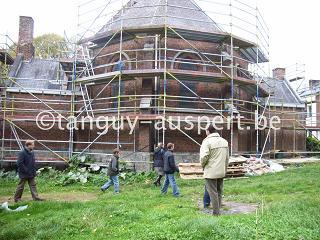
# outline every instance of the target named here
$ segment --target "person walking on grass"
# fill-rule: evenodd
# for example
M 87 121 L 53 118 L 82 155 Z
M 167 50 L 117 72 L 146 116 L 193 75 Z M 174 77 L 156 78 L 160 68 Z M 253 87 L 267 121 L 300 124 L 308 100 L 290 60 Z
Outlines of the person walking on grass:
M 213 209 L 213 215 L 220 215 L 220 210 L 222 202 L 223 179 L 226 175 L 229 161 L 229 151 L 228 142 L 224 139 L 216 132 L 215 128 L 211 125 L 206 131 L 207 137 L 203 141 L 200 150 L 200 161 L 202 166 L 204 170 L 204 176 L 206 184 L 206 189 L 210 197 Z
M 109 177 L 109 181 L 104 184 L 101 188 L 102 191 L 106 191 L 109 187 L 113 185 L 114 187 L 114 192 L 118 195 L 120 191 L 119 186 L 118 173 L 119 175 L 119 160 L 120 150 L 117 148 L 113 150 L 113 155 L 111 158 L 109 165 L 107 174 Z
M 154 185 L 157 186 L 161 186 L 161 179 L 164 175 L 164 169 L 163 171 L 164 165 L 164 159 L 163 159 L 165 151 L 163 148 L 163 144 L 161 143 L 160 142 L 156 148 L 155 147 L 154 156 L 154 161 L 153 163 L 154 167 L 154 171 L 155 170 L 157 174 L 157 178 L 154 182 Z
M 36 172 L 35 159 L 34 150 L 35 144 L 33 140 L 27 140 L 24 149 L 19 152 L 17 162 L 18 171 L 19 179 L 20 179 L 14 196 L 14 201 L 17 202 L 21 201 L 22 194 L 23 194 L 25 183 L 28 182 L 28 183 L 33 200 L 38 201 L 42 201 L 45 199 L 41 199 L 38 195 L 37 191 L 35 178 L 36 176 Z
M 171 186 L 173 191 L 173 195 L 176 197 L 180 196 L 179 195 L 179 189 L 176 183 L 174 175 L 175 172 L 179 172 L 179 168 L 177 167 L 175 163 L 173 151 L 174 151 L 174 144 L 172 143 L 168 143 L 167 146 L 167 150 L 164 155 L 164 168 L 165 178 L 161 192 L 162 194 L 166 194 L 170 183 Z

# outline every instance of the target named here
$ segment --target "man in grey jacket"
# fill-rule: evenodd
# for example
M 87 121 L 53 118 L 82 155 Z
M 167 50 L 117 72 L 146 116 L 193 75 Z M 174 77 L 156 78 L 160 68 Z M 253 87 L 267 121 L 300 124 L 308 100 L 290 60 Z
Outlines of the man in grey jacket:
M 108 171 L 107 173 L 109 177 L 109 181 L 104 184 L 101 188 L 102 191 L 106 191 L 109 187 L 113 185 L 114 187 L 114 191 L 117 195 L 120 191 L 119 186 L 118 173 L 119 175 L 119 160 L 120 150 L 117 148 L 113 150 L 113 155 L 109 163 Z
M 204 176 L 206 183 L 206 188 L 209 194 L 213 208 L 213 215 L 219 215 L 221 206 L 222 199 L 223 183 L 223 179 L 226 175 L 229 161 L 229 151 L 228 142 L 224 139 L 218 134 L 213 126 L 209 126 L 206 132 L 207 136 L 203 141 L 200 150 L 200 161 L 202 166 L 204 170 Z

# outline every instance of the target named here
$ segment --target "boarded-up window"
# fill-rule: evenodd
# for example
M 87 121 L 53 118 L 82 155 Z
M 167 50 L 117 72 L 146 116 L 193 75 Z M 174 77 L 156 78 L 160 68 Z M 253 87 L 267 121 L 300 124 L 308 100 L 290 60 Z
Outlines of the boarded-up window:
M 183 98 L 181 98 L 180 104 L 179 104 L 181 108 L 193 108 L 195 107 L 195 103 L 196 99 L 194 99 L 195 95 L 189 90 L 191 90 L 194 92 L 196 92 L 196 88 L 197 84 L 194 82 L 184 81 L 183 83 L 185 86 L 183 86 L 181 83 L 180 90 L 180 96 L 183 96 Z M 189 97 L 193 97 L 194 98 L 189 98 Z M 189 88 L 184 87 L 186 86 Z
M 111 84 L 111 97 L 117 97 L 119 92 L 119 82 L 116 82 Z M 125 85 L 123 81 L 122 81 L 120 85 L 120 95 L 124 95 L 125 91 Z M 112 98 L 112 104 L 113 108 L 117 108 L 118 106 L 118 99 L 116 98 Z

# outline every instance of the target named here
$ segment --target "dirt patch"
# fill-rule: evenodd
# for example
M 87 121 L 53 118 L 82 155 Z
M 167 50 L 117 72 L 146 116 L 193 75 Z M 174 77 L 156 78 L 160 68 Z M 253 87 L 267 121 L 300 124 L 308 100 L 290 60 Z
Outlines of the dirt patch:
M 221 210 L 221 214 L 224 215 L 244 214 L 248 214 L 254 212 L 255 212 L 259 205 L 246 203 L 232 202 L 223 202 L 223 205 Z M 200 200 L 198 203 L 198 205 L 202 213 L 209 214 L 211 215 L 212 213 L 212 209 L 211 207 L 207 208 L 203 208 L 203 204 Z
M 61 201 L 70 202 L 79 201 L 84 202 L 93 200 L 97 199 L 98 195 L 98 193 L 76 192 L 59 192 L 57 193 L 46 193 L 40 194 L 40 197 L 43 198 L 48 201 Z M 13 202 L 13 196 L 0 196 L 0 203 L 8 201 L 9 202 Z M 23 201 L 31 201 L 32 197 L 26 193 L 22 198 Z

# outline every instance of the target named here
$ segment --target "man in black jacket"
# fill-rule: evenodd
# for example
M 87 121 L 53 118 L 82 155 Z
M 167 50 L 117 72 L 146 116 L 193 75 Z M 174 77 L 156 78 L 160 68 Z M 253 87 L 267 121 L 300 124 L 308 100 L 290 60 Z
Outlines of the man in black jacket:
M 165 152 L 163 148 L 163 144 L 161 143 L 160 142 L 154 152 L 154 159 L 153 166 L 154 164 L 154 169 L 157 173 L 157 178 L 154 182 L 154 185 L 157 186 L 161 186 L 161 179 L 164 175 L 164 169 L 163 171 L 164 165 L 164 159 L 163 161 L 164 154 Z
M 119 186 L 118 173 L 119 175 L 119 160 L 120 150 L 117 148 L 113 150 L 113 155 L 109 163 L 108 171 L 107 173 L 110 179 L 109 180 L 109 181 L 104 184 L 101 188 L 102 191 L 106 191 L 110 186 L 114 185 L 114 191 L 117 195 L 120 191 Z
M 16 202 L 21 201 L 22 194 L 23 194 L 25 183 L 28 182 L 33 200 L 37 201 L 41 201 L 44 199 L 39 198 L 36 187 L 36 180 L 35 182 L 36 173 L 35 160 L 34 151 L 33 151 L 35 146 L 34 141 L 31 140 L 27 140 L 24 149 L 19 152 L 17 163 L 18 168 L 18 172 L 20 180 L 17 187 L 14 197 L 14 201 Z
M 174 175 L 175 172 L 179 172 L 179 170 L 175 163 L 173 152 L 174 148 L 174 144 L 172 143 L 168 143 L 167 146 L 167 150 L 164 155 L 164 166 L 165 180 L 163 186 L 161 190 L 161 193 L 166 194 L 170 183 L 171 186 L 173 191 L 173 195 L 176 197 L 180 196 L 179 195 L 179 189 L 176 183 Z

